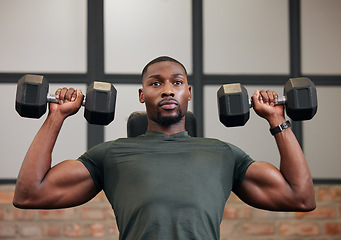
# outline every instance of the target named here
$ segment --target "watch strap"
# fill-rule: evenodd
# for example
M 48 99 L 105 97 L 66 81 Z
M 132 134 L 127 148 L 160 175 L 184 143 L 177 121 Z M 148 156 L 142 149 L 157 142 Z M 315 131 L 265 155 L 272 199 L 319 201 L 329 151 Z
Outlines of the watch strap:
M 283 131 L 288 128 L 291 127 L 291 123 L 288 121 L 285 122 L 281 124 L 276 127 L 270 129 L 271 134 L 274 135 L 278 133 Z

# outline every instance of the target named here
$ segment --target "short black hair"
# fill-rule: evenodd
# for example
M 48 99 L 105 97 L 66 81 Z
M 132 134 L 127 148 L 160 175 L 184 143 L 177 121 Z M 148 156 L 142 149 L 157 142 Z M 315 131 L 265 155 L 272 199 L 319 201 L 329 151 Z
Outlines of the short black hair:
M 187 77 L 187 71 L 183 64 L 181 63 L 177 60 L 171 57 L 167 56 L 161 56 L 159 57 L 158 57 L 152 60 L 143 68 L 141 77 L 143 78 L 143 76 L 147 71 L 148 67 L 156 63 L 161 62 L 168 61 L 178 63 L 184 70 Z

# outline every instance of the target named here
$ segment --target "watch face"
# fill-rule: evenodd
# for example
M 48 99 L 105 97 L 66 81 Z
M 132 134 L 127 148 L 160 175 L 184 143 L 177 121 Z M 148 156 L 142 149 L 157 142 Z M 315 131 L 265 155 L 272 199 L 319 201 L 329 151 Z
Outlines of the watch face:
M 286 129 L 290 127 L 291 127 L 291 125 L 289 121 L 287 121 L 283 123 L 278 126 L 271 129 L 270 130 L 271 134 L 274 135 L 279 132 L 281 132 Z
M 289 121 L 285 121 L 287 122 L 283 123 L 283 127 L 287 128 L 290 127 L 291 127 L 291 125 Z

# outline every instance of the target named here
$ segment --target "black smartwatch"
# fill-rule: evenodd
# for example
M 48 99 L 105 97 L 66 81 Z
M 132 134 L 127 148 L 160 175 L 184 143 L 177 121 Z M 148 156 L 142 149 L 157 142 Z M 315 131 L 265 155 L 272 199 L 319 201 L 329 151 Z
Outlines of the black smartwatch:
M 288 128 L 292 126 L 291 125 L 289 121 L 287 121 L 283 123 L 276 127 L 270 129 L 271 134 L 274 135 L 278 133 L 283 131 Z

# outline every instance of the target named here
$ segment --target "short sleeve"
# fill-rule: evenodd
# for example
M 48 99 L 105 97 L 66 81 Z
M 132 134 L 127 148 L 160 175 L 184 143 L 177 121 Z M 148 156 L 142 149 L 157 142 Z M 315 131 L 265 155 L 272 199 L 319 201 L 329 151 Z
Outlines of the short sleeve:
M 230 145 L 231 148 L 235 156 L 235 162 L 233 178 L 233 186 L 232 188 L 233 192 L 236 192 L 239 188 L 244 178 L 246 172 L 248 168 L 254 161 L 251 157 L 242 150 L 239 148 L 233 145 Z
M 110 146 L 111 142 L 107 142 L 98 145 L 92 148 L 79 157 L 78 160 L 82 162 L 88 170 L 93 180 L 98 191 L 101 191 L 103 188 L 103 161 L 104 161 L 107 150 Z

